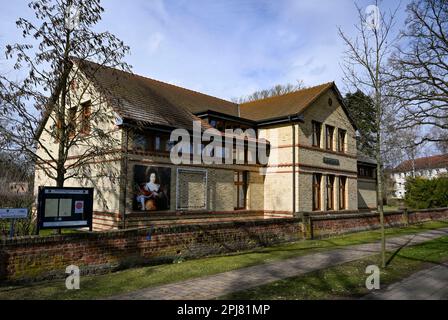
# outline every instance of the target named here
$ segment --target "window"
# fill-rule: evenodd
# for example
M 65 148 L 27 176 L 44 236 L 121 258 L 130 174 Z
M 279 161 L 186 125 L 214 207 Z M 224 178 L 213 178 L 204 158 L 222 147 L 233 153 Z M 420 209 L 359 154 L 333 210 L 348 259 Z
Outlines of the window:
M 331 175 L 327 175 L 326 178 L 327 199 L 327 210 L 334 210 L 334 187 L 335 177 Z
M 368 178 L 375 178 L 375 169 L 372 167 L 368 167 L 360 166 L 358 169 L 358 175 L 359 177 Z
M 76 135 L 76 124 L 77 108 L 75 107 L 73 107 L 68 110 L 68 122 L 67 127 L 68 131 L 67 133 L 69 137 L 70 138 L 74 138 Z
M 313 174 L 313 211 L 316 211 L 321 210 L 321 181 L 322 175 L 320 174 Z
M 54 141 L 55 143 L 59 143 L 61 139 L 61 136 L 62 122 L 58 119 L 55 120 L 55 125 L 53 129 L 53 136 L 55 140 Z
M 90 101 L 81 105 L 81 113 L 82 111 L 81 118 L 81 134 L 88 135 L 90 134 L 91 130 L 91 123 L 90 125 L 91 117 L 91 103 Z
M 155 136 L 154 146 L 154 150 L 157 151 L 161 151 L 161 137 L 159 136 Z
M 346 131 L 341 129 L 339 129 L 338 132 L 338 151 L 341 152 L 346 152 Z
M 134 133 L 133 138 L 133 146 L 135 150 L 142 151 L 149 151 L 149 141 L 146 135 L 138 133 Z
M 171 142 L 170 140 L 170 136 L 168 135 L 162 137 L 162 144 L 164 149 L 161 151 L 170 152 L 171 152 L 172 148 L 176 145 L 176 142 Z
M 335 128 L 332 126 L 327 125 L 326 128 L 326 149 L 329 150 L 333 150 L 333 146 L 334 130 Z
M 163 153 L 170 152 L 176 143 L 177 142 L 170 142 L 170 137 L 168 134 L 152 132 L 140 131 L 135 131 L 133 135 L 133 148 L 138 151 L 154 152 Z
M 341 210 L 345 210 L 347 209 L 346 198 L 346 186 L 347 178 L 345 177 L 340 177 L 339 180 L 339 209 Z
M 248 158 L 248 146 L 246 142 L 240 141 L 236 141 L 238 142 L 234 142 L 233 149 L 233 163 L 236 164 L 247 164 Z
M 312 145 L 316 147 L 320 147 L 321 143 L 321 132 L 322 124 L 318 122 L 314 121 L 312 121 L 312 132 L 313 130 L 312 139 Z
M 221 120 L 217 121 L 216 127 L 215 128 L 220 131 L 223 132 L 225 129 L 225 122 L 223 121 L 219 121 Z
M 248 173 L 246 172 L 234 172 L 235 195 L 234 204 L 235 210 L 242 210 L 246 209 L 247 203 L 247 187 Z

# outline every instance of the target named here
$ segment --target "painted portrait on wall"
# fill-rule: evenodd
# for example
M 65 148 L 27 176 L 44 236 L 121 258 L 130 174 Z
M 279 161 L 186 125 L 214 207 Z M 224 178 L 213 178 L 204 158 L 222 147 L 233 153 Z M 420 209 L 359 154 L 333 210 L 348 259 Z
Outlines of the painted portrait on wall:
M 171 175 L 171 168 L 162 167 L 146 166 L 136 165 L 134 168 L 134 190 L 135 188 L 133 203 L 133 209 L 137 211 L 162 211 L 170 209 L 170 197 Z

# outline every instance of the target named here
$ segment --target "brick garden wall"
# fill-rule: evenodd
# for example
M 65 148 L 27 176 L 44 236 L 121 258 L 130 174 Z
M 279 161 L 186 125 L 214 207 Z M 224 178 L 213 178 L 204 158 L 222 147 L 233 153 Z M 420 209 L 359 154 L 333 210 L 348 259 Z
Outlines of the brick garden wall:
M 437 220 L 443 220 L 448 218 L 448 209 L 443 209 L 437 210 L 427 209 L 429 210 L 410 211 L 409 214 L 409 223 L 412 224 L 430 221 Z
M 336 215 L 326 215 L 308 216 L 307 233 L 309 238 L 319 238 L 341 234 L 377 229 L 380 228 L 380 218 L 378 213 L 369 213 L 342 214 Z M 448 208 L 443 208 L 439 209 L 435 209 L 415 211 L 398 211 L 385 213 L 385 223 L 386 227 L 398 227 L 405 226 L 409 224 L 416 224 L 434 220 L 448 220 Z
M 380 222 L 379 215 L 374 213 L 365 213 L 363 214 L 348 214 L 343 216 L 339 215 L 317 216 L 312 218 L 311 229 L 312 238 L 318 238 L 340 234 L 356 232 L 376 229 L 380 227 Z M 385 213 L 385 225 L 388 227 L 397 227 L 406 225 L 405 221 L 401 212 L 395 213 Z
M 177 257 L 192 258 L 232 252 L 299 240 L 303 238 L 300 225 L 293 219 L 283 219 L 279 220 L 265 220 L 249 222 L 228 222 L 205 225 L 192 225 L 154 228 L 154 229 L 127 230 L 97 233 L 90 233 L 45 237 L 28 237 L 0 241 L 0 282 L 5 281 L 11 282 L 33 280 L 39 280 L 65 277 L 65 268 L 70 265 L 76 265 L 80 267 L 83 274 L 98 273 L 139 265 L 167 262 L 171 262 Z
M 83 274 L 107 272 L 139 265 L 171 262 L 178 257 L 195 258 L 250 249 L 282 243 L 379 228 L 379 216 L 375 213 L 345 213 L 347 214 L 330 215 L 324 214 L 314 216 L 304 215 L 298 218 L 224 222 L 196 225 L 171 226 L 97 233 L 85 233 L 46 237 L 31 237 L 0 240 L 0 282 L 22 282 L 65 277 L 65 268 L 72 264 L 80 267 Z M 415 212 L 403 212 L 399 211 L 386 214 L 385 219 L 387 226 L 400 226 L 434 220 L 448 220 L 448 208 Z

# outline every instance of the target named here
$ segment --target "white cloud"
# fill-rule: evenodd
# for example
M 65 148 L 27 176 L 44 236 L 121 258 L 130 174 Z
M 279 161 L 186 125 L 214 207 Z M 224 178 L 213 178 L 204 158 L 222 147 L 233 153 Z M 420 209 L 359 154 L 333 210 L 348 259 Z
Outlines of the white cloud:
M 149 54 L 153 54 L 158 51 L 164 39 L 164 35 L 158 32 L 156 32 L 149 37 L 147 47 Z
M 106 10 L 98 29 L 111 31 L 130 46 L 132 55 L 126 59 L 134 68 L 135 73 L 167 82 L 173 79 L 179 85 L 216 96 L 228 99 L 249 94 L 253 91 L 281 83 L 294 82 L 300 78 L 307 86 L 334 80 L 340 85 L 342 74 L 339 65 L 343 51 L 343 46 L 337 34 L 337 26 L 341 26 L 351 34 L 354 30 L 353 26 L 356 21 L 356 11 L 352 0 L 280 0 L 276 1 L 260 0 L 150 0 L 135 0 L 131 1 L 110 0 L 102 2 Z M 18 1 L 5 1 L 0 14 L 0 25 L 7 42 L 17 41 L 21 36 L 15 29 L 14 22 L 27 5 Z M 360 0 L 360 6 L 371 5 L 371 0 Z

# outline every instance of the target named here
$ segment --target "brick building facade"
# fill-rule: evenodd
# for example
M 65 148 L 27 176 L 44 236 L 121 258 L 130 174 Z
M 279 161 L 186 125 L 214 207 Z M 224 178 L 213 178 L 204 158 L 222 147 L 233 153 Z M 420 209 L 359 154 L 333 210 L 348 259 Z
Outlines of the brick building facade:
M 77 69 L 93 88 L 90 98 L 85 96 L 81 104 L 86 104 L 96 95 L 103 97 L 100 107 L 109 120 L 96 124 L 107 127 L 111 134 L 117 137 L 117 146 L 104 161 L 119 178 L 115 184 L 104 176 L 83 181 L 75 179 L 67 181 L 66 186 L 92 186 L 101 197 L 95 201 L 94 230 L 126 228 L 173 223 L 195 223 L 215 221 L 262 219 L 269 217 L 291 217 L 300 212 L 326 213 L 331 212 L 355 212 L 361 209 L 376 208 L 376 181 L 373 174 L 374 162 L 358 157 L 356 145 L 356 129 L 347 112 L 335 83 L 329 83 L 280 96 L 242 104 L 237 104 L 154 80 L 112 69 L 99 67 L 92 63 L 77 63 Z M 175 142 L 169 140 L 173 129 L 182 129 L 191 134 L 195 122 L 201 124 L 203 130 L 216 129 L 226 137 L 225 129 L 253 130 L 256 134 L 255 141 L 270 151 L 267 163 L 248 161 L 248 139 L 243 137 L 244 151 L 241 164 L 185 164 L 175 165 L 170 157 Z M 44 171 L 37 169 L 35 187 L 52 184 Z M 223 153 L 237 154 L 235 138 L 231 151 L 223 145 Z M 40 139 L 53 140 L 44 132 Z M 95 163 L 92 163 L 91 176 L 95 177 Z M 73 160 L 77 157 L 78 150 L 71 155 Z M 45 125 L 54 126 L 49 119 Z M 201 153 L 206 144 L 199 147 Z

